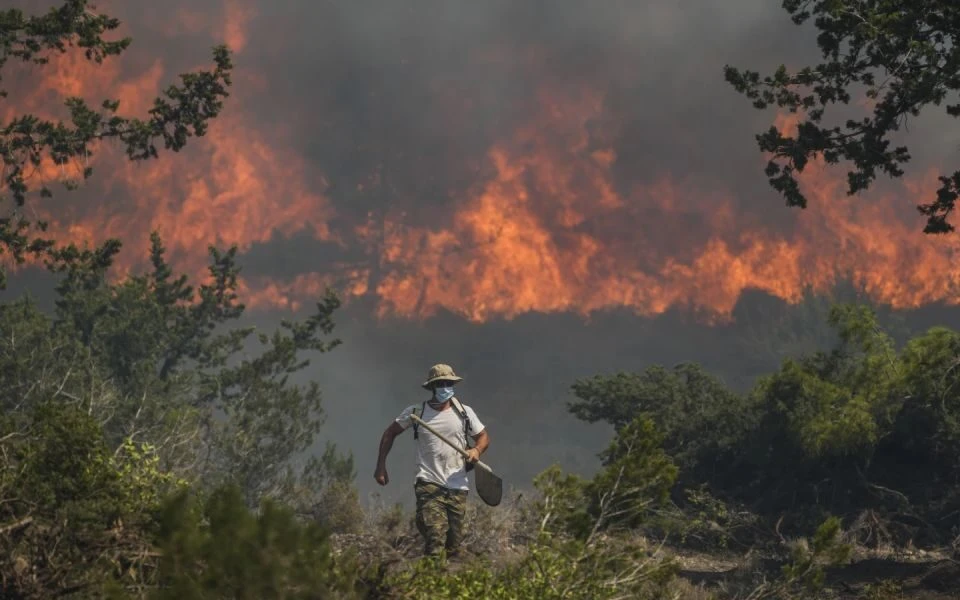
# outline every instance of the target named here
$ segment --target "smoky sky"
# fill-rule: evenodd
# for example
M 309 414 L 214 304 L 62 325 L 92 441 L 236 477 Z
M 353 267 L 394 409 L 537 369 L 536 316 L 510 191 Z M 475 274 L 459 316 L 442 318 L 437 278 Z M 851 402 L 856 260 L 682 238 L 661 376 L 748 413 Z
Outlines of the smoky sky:
M 647 228 L 641 246 L 654 255 L 668 246 L 677 255 L 676 239 L 686 234 L 694 243 L 708 235 L 706 218 L 691 199 L 719 191 L 731 197 L 741 222 L 787 232 L 797 216 L 767 184 L 753 135 L 771 125 L 773 113 L 756 111 L 722 79 L 725 63 L 767 72 L 779 65 L 798 66 L 819 59 L 812 28 L 794 26 L 778 3 L 765 0 L 639 1 L 315 1 L 276 0 L 251 2 L 193 1 L 104 5 L 122 19 L 135 44 L 122 59 L 123 74 L 136 74 L 161 57 L 169 74 L 203 64 L 223 33 L 228 6 L 245 13 L 234 86 L 226 110 L 270 142 L 303 159 L 303 180 L 322 191 L 336 210 L 330 228 L 344 232 L 373 215 L 442 230 L 470 191 L 492 171 L 488 151 L 544 111 L 543 89 L 562 100 L 594 89 L 604 106 L 587 124 L 591 145 L 614 149 L 613 182 L 623 192 L 668 176 L 683 182 L 691 207 L 680 219 Z M 736 325 L 708 326 L 678 308 L 653 319 L 618 311 L 591 316 L 536 313 L 478 324 L 444 312 L 427 320 L 375 319 L 372 301 L 355 301 L 340 312 L 338 332 L 345 344 L 317 361 L 304 376 L 318 380 L 326 392 L 328 417 L 325 435 L 356 456 L 361 491 L 371 493 L 376 445 L 382 430 L 403 407 L 423 400 L 419 384 L 431 363 L 448 362 L 464 374 L 463 398 L 489 427 L 493 441 L 488 461 L 520 488 L 552 461 L 586 474 L 597 467 L 596 455 L 610 438 L 607 427 L 581 424 L 566 413 L 570 384 L 580 376 L 696 360 L 741 390 L 790 350 L 809 350 L 809 339 L 827 340 L 829 335 L 798 336 L 781 301 L 747 293 Z M 318 241 L 313 235 L 275 235 L 242 254 L 245 274 L 285 279 L 338 262 L 370 262 L 362 246 Z M 915 168 L 939 167 L 958 157 L 945 116 L 934 114 L 913 123 Z M 387 498 L 408 501 L 413 442 L 406 436 L 395 443 Z M 625 225 L 597 220 L 582 225 L 628 250 L 637 233 Z M 122 192 L 84 192 L 83 202 L 127 203 Z M 277 312 L 249 316 L 266 328 L 287 315 Z M 29 276 L 6 293 L 46 289 Z M 956 319 L 955 311 L 929 308 L 925 318 Z M 634 220 L 645 220 L 645 204 L 625 207 Z
M 511 492 L 530 494 L 532 478 L 553 463 L 586 477 L 599 467 L 598 453 L 609 444 L 613 430 L 605 424 L 588 424 L 571 417 L 566 406 L 575 399 L 569 388 L 577 379 L 626 371 L 636 373 L 655 364 L 669 368 L 688 361 L 698 363 L 734 391 L 746 394 L 757 377 L 775 371 L 783 359 L 832 347 L 838 340 L 825 321 L 832 301 L 869 302 L 852 285 L 840 283 L 829 296 L 812 296 L 795 306 L 759 292 L 744 293 L 729 324 L 707 325 L 684 310 L 672 310 L 652 318 L 639 318 L 628 311 L 607 311 L 587 319 L 571 314 L 533 314 L 476 324 L 445 312 L 427 320 L 371 319 L 374 306 L 360 301 L 338 311 L 334 335 L 343 343 L 328 354 L 309 356 L 311 365 L 292 379 L 298 384 L 316 380 L 323 390 L 326 422 L 310 453 L 321 453 L 329 441 L 354 456 L 358 487 L 366 505 L 398 502 L 411 506 L 416 447 L 409 432 L 397 438 L 387 463 L 392 482 L 385 488 L 375 485 L 372 476 L 381 432 L 404 407 L 427 399 L 420 386 L 430 365 L 440 361 L 451 363 L 465 379 L 458 387 L 458 397 L 475 408 L 493 440 L 484 458 L 503 478 Z M 932 305 L 913 311 L 895 311 L 876 305 L 882 326 L 900 342 L 935 325 L 960 328 L 960 312 L 957 308 Z M 28 292 L 50 309 L 51 277 L 32 271 L 14 279 L 8 292 L 12 297 Z M 288 313 L 249 312 L 242 323 L 271 332 Z
M 723 80 L 722 67 L 727 63 L 768 72 L 782 63 L 795 67 L 819 59 L 811 26 L 796 27 L 777 3 L 739 0 L 734 2 L 444 2 L 279 2 L 254 4 L 247 42 L 237 60 L 239 71 L 255 73 L 267 82 L 256 92 L 239 87 L 237 100 L 256 128 L 284 131 L 279 143 L 295 149 L 325 181 L 340 224 L 359 222 L 371 211 L 407 223 L 441 229 L 490 170 L 488 150 L 544 110 L 537 91 L 547 84 L 561 100 L 585 88 L 601 92 L 604 107 L 591 124 L 595 145 L 615 149 L 614 182 L 622 193 L 667 175 L 683 182 L 692 211 L 682 219 L 643 231 L 646 236 L 672 236 L 682 227 L 694 246 L 710 233 L 693 199 L 714 190 L 730 197 L 743 218 L 789 232 L 796 216 L 767 185 L 753 135 L 769 126 L 773 114 L 755 110 Z M 938 166 L 956 155 L 954 139 L 943 134 L 944 115 L 933 113 L 913 124 L 915 167 Z M 300 259 L 276 261 L 289 276 L 310 268 L 315 253 L 322 260 L 335 250 L 305 238 L 309 253 L 295 240 L 279 240 L 274 247 L 281 256 L 298 255 Z M 586 223 L 585 231 L 597 226 L 613 237 L 617 230 L 608 223 Z M 337 249 L 342 259 L 358 259 L 356 247 Z M 170 46 L 161 38 L 144 46 Z M 257 249 L 264 254 L 271 263 L 270 247 Z M 377 181 L 359 193 L 357 185 Z M 648 246 L 666 247 L 653 238 Z

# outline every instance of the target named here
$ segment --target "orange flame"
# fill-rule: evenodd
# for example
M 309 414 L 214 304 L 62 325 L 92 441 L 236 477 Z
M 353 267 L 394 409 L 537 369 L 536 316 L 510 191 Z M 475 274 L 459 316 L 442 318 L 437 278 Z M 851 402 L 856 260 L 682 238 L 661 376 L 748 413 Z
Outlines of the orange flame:
M 589 90 L 543 88 L 537 117 L 488 150 L 492 174 L 455 202 L 450 219 L 431 226 L 406 221 L 403 216 L 334 229 L 335 210 L 325 194 L 326 183 L 278 135 L 262 133 L 243 111 L 243 92 L 232 95 L 227 111 L 183 153 L 132 165 L 109 143 L 98 149 L 96 191 L 125 201 L 44 207 L 54 235 L 63 240 L 92 243 L 119 236 L 129 245 L 145 248 L 150 230 L 160 230 L 175 266 L 194 275 L 203 275 L 207 245 L 237 244 L 242 252 L 275 239 L 304 233 L 372 257 L 369 264 L 327 264 L 285 279 L 266 275 L 246 277 L 241 284 L 244 301 L 252 307 L 296 310 L 334 284 L 346 297 L 374 296 L 380 317 L 425 318 L 444 309 L 474 321 L 513 317 L 529 312 L 573 312 L 583 314 L 624 307 L 643 315 L 655 315 L 674 307 L 685 307 L 715 321 L 728 318 L 744 290 L 757 289 L 796 303 L 806 288 L 827 292 L 839 277 L 852 276 L 874 299 L 903 309 L 933 302 L 960 303 L 960 269 L 954 265 L 960 238 L 923 236 L 918 223 L 904 220 L 918 198 L 932 195 L 935 173 L 901 183 L 901 194 L 871 192 L 871 199 L 846 198 L 842 173 L 814 161 L 801 179 L 811 208 L 790 213 L 795 222 L 788 232 L 765 227 L 759 215 L 745 212 L 724 189 L 700 189 L 691 177 L 665 175 L 640 185 L 624 186 L 616 178 L 617 156 L 613 143 L 600 143 L 610 132 L 596 129 L 605 120 L 603 95 Z M 118 60 L 95 66 L 69 54 L 56 60 L 35 89 L 19 96 L 17 111 L 40 110 L 54 98 L 69 95 L 119 97 L 126 113 L 142 113 L 173 71 L 158 60 L 132 78 L 122 79 Z M 227 0 L 218 21 L 183 8 L 171 14 L 189 32 L 208 28 L 241 49 L 249 42 L 248 27 L 256 13 L 238 0 Z M 142 253 L 123 254 L 119 272 L 131 273 Z M 776 125 L 786 131 L 796 127 L 797 115 L 781 115 Z M 36 177 L 62 177 L 51 165 L 44 165 Z M 763 210 L 778 210 L 774 192 Z
M 333 214 L 325 196 L 309 189 L 304 166 L 298 158 L 278 151 L 243 119 L 226 113 L 210 127 L 209 134 L 184 154 L 146 163 L 128 163 L 115 148 L 105 148 L 101 157 L 107 190 L 119 189 L 132 205 L 98 204 L 83 212 L 75 208 L 69 218 L 51 218 L 50 232 L 59 239 L 100 242 L 113 236 L 145 248 L 151 230 L 159 231 L 170 253 L 180 268 L 196 275 L 202 274 L 206 261 L 206 247 L 211 246 L 237 245 L 240 251 L 248 250 L 253 244 L 268 242 L 275 234 L 286 237 L 307 230 L 318 240 L 331 239 L 326 220 Z M 119 266 L 124 274 L 136 265 L 136 253 L 128 253 Z
M 824 293 L 841 277 L 850 276 L 877 300 L 903 309 L 937 301 L 958 303 L 960 270 L 950 265 L 959 245 L 956 238 L 922 236 L 917 222 L 907 223 L 901 218 L 920 194 L 920 184 L 907 180 L 907 201 L 884 195 L 869 200 L 845 197 L 841 175 L 815 162 L 803 176 L 803 185 L 812 202 L 809 209 L 796 215 L 795 231 L 789 235 L 757 227 L 748 216 L 735 213 L 731 199 L 721 194 L 705 197 L 683 181 L 664 180 L 620 195 L 613 188 L 611 171 L 613 150 L 584 153 L 584 120 L 570 122 L 570 114 L 545 109 L 543 121 L 489 152 L 496 171 L 456 215 L 449 230 L 394 229 L 383 255 L 391 273 L 375 288 L 382 301 L 380 313 L 424 318 L 443 308 L 479 322 L 495 316 L 512 317 L 525 312 L 575 311 L 583 314 L 625 306 L 644 316 L 658 314 L 673 306 L 688 307 L 717 320 L 729 317 L 744 289 L 758 289 L 790 302 L 798 301 L 807 287 Z M 683 231 L 685 221 L 707 219 L 709 235 L 703 239 Z M 783 129 L 796 128 L 797 115 L 783 115 L 776 121 Z M 665 249 L 681 246 L 683 251 L 662 257 Z M 567 130 L 567 139 L 554 140 L 558 130 Z

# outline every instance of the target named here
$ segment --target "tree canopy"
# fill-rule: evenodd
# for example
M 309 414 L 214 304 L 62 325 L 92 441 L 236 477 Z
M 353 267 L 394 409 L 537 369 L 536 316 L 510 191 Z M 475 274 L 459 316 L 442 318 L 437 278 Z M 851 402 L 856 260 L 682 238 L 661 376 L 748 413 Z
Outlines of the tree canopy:
M 847 176 L 849 195 L 868 189 L 880 173 L 900 178 L 910 157 L 907 146 L 894 145 L 895 134 L 929 105 L 940 106 L 952 117 L 960 116 L 960 48 L 957 37 L 960 27 L 960 5 L 950 0 L 783 0 L 783 6 L 797 25 L 812 21 L 823 58 L 822 63 L 793 70 L 781 65 L 773 74 L 761 77 L 758 72 L 725 66 L 725 79 L 762 110 L 772 106 L 802 115 L 795 136 L 772 127 L 756 137 L 761 150 L 772 155 L 766 169 L 770 184 L 785 197 L 789 206 L 805 207 L 807 201 L 796 179 L 812 158 L 820 158 L 828 164 L 852 163 Z M 917 207 L 927 219 L 925 233 L 943 233 L 955 230 L 950 218 L 960 193 L 960 170 L 940 177 L 941 186 L 935 197 Z M 841 123 L 829 119 L 841 112 L 837 105 L 845 105 L 865 100 L 871 111 L 868 116 L 847 119 Z
M 0 216 L 0 255 L 7 253 L 19 264 L 29 255 L 41 256 L 56 243 L 43 235 L 45 223 L 28 221 L 21 210 L 31 192 L 50 197 L 53 192 L 43 181 L 38 188 L 30 173 L 46 160 L 61 167 L 79 159 L 83 180 L 94 173 L 88 162 L 100 140 L 114 140 L 121 144 L 130 160 L 139 161 L 157 158 L 159 146 L 174 152 L 181 150 L 191 136 L 205 136 L 210 120 L 220 114 L 231 83 L 232 61 L 228 48 L 222 45 L 213 48 L 213 69 L 181 74 L 179 85 L 170 85 L 155 99 L 145 118 L 119 116 L 120 101 L 106 98 L 95 108 L 79 97 L 65 97 L 64 103 L 69 115 L 69 121 L 44 119 L 32 114 L 19 115 L 0 125 L 0 159 L 3 165 L 0 196 L 3 206 Z M 0 83 L 4 67 L 12 60 L 45 65 L 52 55 L 78 51 L 88 60 L 98 63 L 121 54 L 133 41 L 129 38 L 111 40 L 106 37 L 120 26 L 120 20 L 94 11 L 87 0 L 67 0 L 39 15 L 29 15 L 18 9 L 0 10 Z M 0 287 L 5 283 L 5 272 L 0 268 Z M 0 97 L 7 97 L 7 90 L 0 86 Z M 66 181 L 67 188 L 76 186 Z
M 109 280 L 109 267 L 120 246 L 113 244 L 94 250 L 51 253 L 50 267 L 61 275 L 53 313 L 44 312 L 29 296 L 0 305 L 0 516 L 0 551 L 17 559 L 0 573 L 5 585 L 30 597 L 45 597 L 110 581 L 133 589 L 156 584 L 167 568 L 156 562 L 153 547 L 167 543 L 154 537 L 162 506 L 173 493 L 191 493 L 216 504 L 227 497 L 232 507 L 223 524 L 182 524 L 190 538 L 209 536 L 202 560 L 230 545 L 222 530 L 256 526 L 245 511 L 267 506 L 262 526 L 296 529 L 295 515 L 313 523 L 303 533 L 304 552 L 327 553 L 325 531 L 357 525 L 359 509 L 352 458 L 341 454 L 330 444 L 320 457 L 308 457 L 324 420 L 321 391 L 315 382 L 300 384 L 290 380 L 310 364 L 307 353 L 322 354 L 335 348 L 332 315 L 340 303 L 331 292 L 317 304 L 315 313 L 301 322 L 285 321 L 271 336 L 249 327 L 230 327 L 244 312 L 236 294 L 235 248 L 210 251 L 209 283 L 193 286 L 166 263 L 161 239 L 154 234 L 150 254 L 151 270 L 115 283 Z M 177 572 L 198 568 L 185 553 L 169 566 Z M 277 577 L 323 577 L 289 570 Z M 291 516 L 269 509 L 279 502 Z M 326 578 L 303 585 L 325 587 Z M 292 538 L 289 552 L 301 552 Z
M 332 336 L 339 300 L 331 291 L 317 300 L 314 313 L 299 321 L 284 320 L 273 333 L 237 325 L 245 310 L 238 293 L 237 248 L 210 248 L 207 278 L 195 284 L 168 263 L 161 237 L 152 234 L 146 270 L 118 279 L 110 271 L 122 244 L 113 238 L 89 250 L 44 237 L 44 223 L 25 220 L 20 210 L 35 192 L 48 197 L 53 191 L 31 175 L 46 160 L 58 165 L 89 157 L 104 139 L 120 143 L 131 161 L 160 158 L 162 149 L 178 151 L 194 136 L 202 136 L 224 105 L 232 67 L 228 48 L 217 46 L 212 70 L 184 74 L 157 98 L 145 119 L 118 116 L 119 102 L 107 99 L 95 110 L 80 98 L 67 98 L 68 123 L 25 114 L 0 125 L 3 214 L 0 219 L 0 252 L 19 262 L 33 254 L 56 278 L 52 307 L 43 306 L 28 295 L 0 302 L 0 553 L 9 558 L 0 565 L 0 584 L 4 597 L 43 598 L 66 596 L 125 598 L 166 597 L 325 597 L 332 592 L 350 598 L 355 577 L 339 570 L 344 561 L 332 555 L 329 531 L 355 527 L 360 519 L 353 460 L 329 444 L 320 456 L 309 456 L 324 421 L 321 389 L 315 381 L 297 382 L 313 356 L 334 350 L 341 342 Z M 124 52 L 131 39 L 107 40 L 120 21 L 94 11 L 85 0 L 65 0 L 39 16 L 12 9 L 0 10 L 0 71 L 11 59 L 45 65 L 55 53 L 80 52 L 95 64 Z M 84 179 L 93 171 L 81 160 Z
M 832 309 L 828 320 L 837 334 L 835 346 L 784 359 L 778 370 L 760 377 L 748 392 L 739 394 L 725 388 L 722 382 L 695 365 L 680 365 L 670 370 L 655 365 L 637 373 L 619 373 L 580 380 L 572 386 L 576 399 L 569 409 L 583 420 L 610 422 L 622 437 L 633 419 L 650 419 L 663 437 L 663 449 L 679 469 L 677 485 L 695 493 L 703 485 L 723 499 L 743 503 L 759 515 L 775 519 L 789 513 L 795 526 L 808 526 L 833 514 L 850 517 L 868 509 L 910 520 L 915 524 L 935 523 L 960 507 L 960 474 L 954 458 L 960 450 L 960 394 L 957 357 L 960 353 L 960 332 L 936 326 L 899 344 L 879 325 L 875 312 L 865 305 L 839 304 Z M 946 533 L 925 525 L 916 533 L 917 539 Z M 682 501 L 686 490 L 678 489 L 673 496 Z

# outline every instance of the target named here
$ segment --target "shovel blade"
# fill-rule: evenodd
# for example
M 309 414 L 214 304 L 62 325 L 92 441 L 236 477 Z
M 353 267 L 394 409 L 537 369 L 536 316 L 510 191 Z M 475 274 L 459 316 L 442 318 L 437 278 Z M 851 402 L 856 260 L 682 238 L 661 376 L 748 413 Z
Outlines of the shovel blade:
M 475 488 L 479 497 L 489 506 L 495 506 L 499 505 L 502 499 L 502 488 L 503 486 L 501 478 L 492 472 L 482 468 L 477 468 L 473 470 Z

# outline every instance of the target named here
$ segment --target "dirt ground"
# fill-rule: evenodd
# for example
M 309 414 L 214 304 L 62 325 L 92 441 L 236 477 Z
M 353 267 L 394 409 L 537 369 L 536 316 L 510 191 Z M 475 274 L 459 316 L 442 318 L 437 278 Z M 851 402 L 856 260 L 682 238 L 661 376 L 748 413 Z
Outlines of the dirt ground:
M 875 598 L 921 600 L 960 600 L 960 563 L 941 552 L 922 552 L 894 555 L 859 554 L 847 565 L 827 569 L 826 592 L 839 600 L 871 600 Z M 785 561 L 746 556 L 720 556 L 690 553 L 677 556 L 681 566 L 680 576 L 693 584 L 709 590 L 733 592 L 739 589 L 749 589 L 765 578 L 772 580 L 779 572 Z M 877 586 L 886 581 L 894 583 L 893 591 L 885 595 L 868 595 L 869 586 Z

